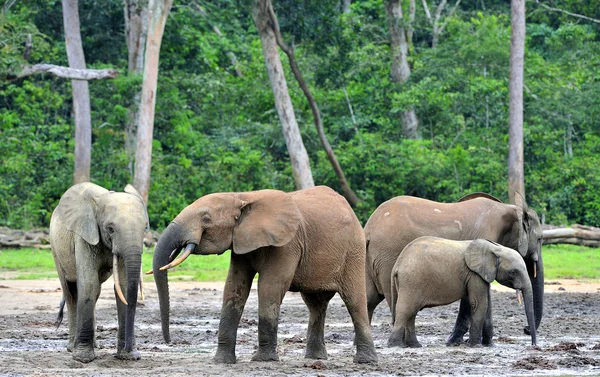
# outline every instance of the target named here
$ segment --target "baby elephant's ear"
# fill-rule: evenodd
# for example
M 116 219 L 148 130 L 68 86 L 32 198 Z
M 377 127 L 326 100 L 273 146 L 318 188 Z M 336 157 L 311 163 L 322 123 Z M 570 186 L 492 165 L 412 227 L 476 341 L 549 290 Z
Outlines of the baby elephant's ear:
M 498 244 L 484 239 L 479 239 L 472 241 L 465 251 L 465 261 L 469 269 L 481 276 L 486 282 L 491 283 L 496 279 L 498 258 L 494 252 L 493 253 L 494 248 L 498 247 Z
M 244 201 L 241 216 L 233 232 L 233 251 L 237 254 L 244 254 L 262 247 L 271 246 L 283 246 L 290 242 L 296 234 L 300 225 L 301 217 L 297 205 L 291 196 L 284 192 L 276 190 L 262 190 L 243 194 L 239 197 Z
M 99 232 L 96 217 L 96 203 L 98 198 L 109 191 L 92 183 L 87 182 L 74 185 L 65 192 L 61 198 L 59 204 L 55 210 L 55 213 L 68 230 L 74 232 L 90 244 L 95 245 L 99 243 Z

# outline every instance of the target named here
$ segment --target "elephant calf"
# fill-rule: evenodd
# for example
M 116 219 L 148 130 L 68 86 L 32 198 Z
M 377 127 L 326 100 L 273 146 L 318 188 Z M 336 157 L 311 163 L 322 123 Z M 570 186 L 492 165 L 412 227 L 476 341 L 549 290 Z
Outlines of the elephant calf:
M 94 358 L 95 305 L 99 297 L 101 284 L 114 274 L 118 316 L 117 357 L 121 359 L 137 360 L 141 355 L 135 350 L 134 331 L 134 322 L 143 247 L 143 237 L 148 228 L 148 217 L 143 199 L 133 186 L 127 185 L 124 192 L 113 192 L 92 183 L 81 183 L 73 186 L 64 193 L 52 215 L 50 223 L 50 243 L 63 293 L 63 301 L 59 315 L 58 326 L 62 318 L 62 308 L 66 301 L 69 318 L 69 340 L 67 349 L 73 352 L 73 359 L 83 362 L 91 362 Z M 124 270 L 125 274 L 119 272 Z
M 417 312 L 424 308 L 449 304 L 463 298 L 468 298 L 472 313 L 469 342 L 471 346 L 491 344 L 493 334 L 490 293 L 490 283 L 495 280 L 501 284 L 523 292 L 527 319 L 531 332 L 532 345 L 536 345 L 536 328 L 534 324 L 533 301 L 532 289 L 525 263 L 518 252 L 487 240 L 457 241 L 428 236 L 418 238 L 407 245 L 398 258 L 393 268 L 391 277 L 392 283 L 391 301 L 393 324 L 393 331 L 388 342 L 388 346 L 411 347 L 420 347 L 415 332 L 415 319 Z

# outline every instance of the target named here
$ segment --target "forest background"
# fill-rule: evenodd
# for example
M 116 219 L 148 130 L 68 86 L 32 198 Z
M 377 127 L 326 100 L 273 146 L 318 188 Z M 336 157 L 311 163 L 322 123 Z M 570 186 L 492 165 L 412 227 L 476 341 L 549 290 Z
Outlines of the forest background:
M 349 13 L 343 12 L 340 0 L 273 1 L 283 36 L 295 46 L 298 63 L 320 107 L 326 132 L 350 185 L 361 200 L 355 210 L 363 224 L 379 203 L 398 195 L 413 195 L 450 203 L 471 192 L 483 190 L 507 202 L 508 84 L 510 33 L 510 4 L 506 0 L 463 0 L 450 17 L 450 5 L 441 16 L 446 25 L 433 49 L 433 29 L 418 1 L 410 57 L 412 75 L 402 85 L 390 79 L 391 56 L 383 1 L 379 0 L 352 0 Z M 274 188 L 292 192 L 295 187 L 288 155 L 249 2 L 238 0 L 202 1 L 175 1 L 167 22 L 161 48 L 148 208 L 152 230 L 162 230 L 180 210 L 202 195 L 214 192 Z M 600 225 L 600 23 L 600 2 L 593 0 L 560 0 L 542 3 L 593 19 L 580 18 L 528 1 L 524 103 L 524 164 L 527 201 L 546 223 Z M 48 75 L 11 80 L 0 77 L 0 226 L 23 228 L 46 226 L 61 195 L 73 182 L 74 131 L 70 81 Z M 81 34 L 88 68 L 117 68 L 123 73 L 113 80 L 90 82 L 92 117 L 92 182 L 119 191 L 133 178 L 124 144 L 128 112 L 141 85 L 141 76 L 127 75 L 127 50 L 122 0 L 80 1 Z M 0 17 L 0 73 L 22 63 L 26 35 L 33 36 L 29 64 L 44 62 L 67 66 L 61 4 L 58 0 L 6 1 Z M 309 158 L 315 183 L 339 189 L 339 184 L 317 136 L 309 106 L 282 55 L 292 101 Z M 399 114 L 413 108 L 419 121 L 418 139 L 404 138 Z M 238 61 L 232 66 L 231 52 Z

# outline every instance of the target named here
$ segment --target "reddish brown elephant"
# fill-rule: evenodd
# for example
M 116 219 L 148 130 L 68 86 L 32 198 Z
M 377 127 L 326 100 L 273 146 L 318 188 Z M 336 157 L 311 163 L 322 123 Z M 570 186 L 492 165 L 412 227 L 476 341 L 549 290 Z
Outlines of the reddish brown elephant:
M 224 290 L 215 362 L 236 363 L 235 348 L 238 326 L 254 277 L 258 273 L 258 297 L 259 301 L 258 348 L 252 359 L 260 361 L 278 360 L 276 349 L 278 321 L 281 303 L 286 291 L 300 291 L 309 309 L 309 315 L 306 357 L 320 359 L 327 357 L 324 339 L 324 323 L 328 301 L 338 292 L 351 315 L 355 327 L 357 351 L 355 362 L 373 362 L 377 360 L 367 315 L 365 288 L 365 240 L 359 221 L 345 199 L 329 188 L 321 186 L 289 193 L 273 190 L 233 193 L 217 193 L 203 196 L 180 212 L 162 234 L 155 249 L 153 268 L 160 301 L 163 335 L 166 342 L 170 342 L 169 325 L 169 293 L 165 265 L 171 267 L 180 263 L 190 254 L 220 254 L 231 248 L 230 267 Z M 176 260 L 172 255 L 180 252 L 185 247 L 184 253 Z

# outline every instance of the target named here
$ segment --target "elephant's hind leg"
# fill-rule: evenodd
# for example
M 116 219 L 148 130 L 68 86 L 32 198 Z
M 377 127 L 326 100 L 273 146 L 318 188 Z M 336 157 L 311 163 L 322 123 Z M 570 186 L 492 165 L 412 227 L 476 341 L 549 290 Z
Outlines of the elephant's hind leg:
M 415 326 L 416 314 L 414 315 L 408 319 L 407 324 L 405 331 L 405 342 L 407 347 L 416 348 L 422 347 L 421 346 L 421 345 L 418 341 L 416 335 Z
M 452 334 L 448 338 L 446 342 L 448 346 L 458 345 L 463 343 L 463 339 L 464 335 L 469 329 L 471 321 L 471 309 L 468 298 L 463 298 L 460 302 L 459 311 L 453 330 Z
M 302 292 L 302 297 L 309 310 L 309 321 L 307 333 L 307 344 L 305 357 L 311 359 L 327 359 L 327 353 L 324 338 L 324 329 L 327 306 L 332 297 L 336 294 L 334 292 L 306 293 Z
M 353 361 L 357 363 L 376 363 L 378 359 L 372 338 L 371 330 L 369 322 L 364 291 L 361 287 L 350 287 L 343 288 L 339 293 L 347 308 L 353 321 L 355 332 L 355 343 L 357 351 Z
M 63 291 L 63 296 L 66 302 L 68 315 L 69 337 L 67 348 L 68 352 L 73 352 L 75 345 L 75 341 L 77 330 L 77 287 L 75 282 L 70 282 L 66 280 L 60 279 Z

